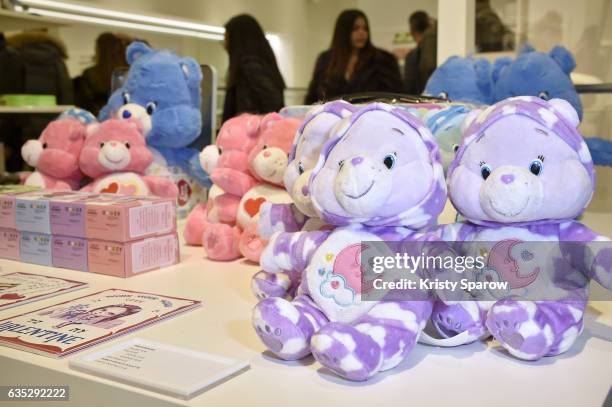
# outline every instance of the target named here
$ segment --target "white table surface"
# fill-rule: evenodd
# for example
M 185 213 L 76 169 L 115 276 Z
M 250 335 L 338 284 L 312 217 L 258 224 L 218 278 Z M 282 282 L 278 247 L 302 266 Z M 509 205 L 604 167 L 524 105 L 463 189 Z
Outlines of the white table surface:
M 174 405 L 205 406 L 230 405 L 275 406 L 321 405 L 374 406 L 420 405 L 521 406 L 545 405 L 566 406 L 601 406 L 612 384 L 612 302 L 593 302 L 589 305 L 584 332 L 570 351 L 561 356 L 529 363 L 508 357 L 493 341 L 448 349 L 430 347 L 419 344 L 401 365 L 364 383 L 354 383 L 343 381 L 324 369 L 311 357 L 299 362 L 283 362 L 268 354 L 251 327 L 250 314 L 255 301 L 249 289 L 250 278 L 259 269 L 242 261 L 219 263 L 204 260 L 201 248 L 182 247 L 181 264 L 125 280 L 112 277 L 0 260 L 2 271 L 39 273 L 89 282 L 90 288 L 0 312 L 0 319 L 109 288 L 122 288 L 197 299 L 204 303 L 201 308 L 97 347 L 96 351 L 129 338 L 138 337 L 250 361 L 251 370 L 187 402 L 72 370 L 68 365 L 69 358 L 79 357 L 92 350 L 59 360 L 0 346 L 0 385 L 69 385 L 71 401 L 67 403 L 55 402 L 48 405 L 93 406 L 167 406 Z M 612 213 L 587 213 L 582 221 L 600 232 L 612 235 Z M 16 402 L 0 404 L 17 406 L 38 405 L 33 403 Z M 445 212 L 443 220 L 452 220 L 452 212 Z

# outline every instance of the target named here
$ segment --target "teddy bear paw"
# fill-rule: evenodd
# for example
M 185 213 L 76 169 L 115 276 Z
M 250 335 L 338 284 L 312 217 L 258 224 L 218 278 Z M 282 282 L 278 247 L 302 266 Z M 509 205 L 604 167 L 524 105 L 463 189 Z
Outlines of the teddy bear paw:
M 260 271 L 254 275 L 251 281 L 251 288 L 254 295 L 261 300 L 271 297 L 275 297 L 286 298 L 291 282 L 290 278 L 285 273 L 268 273 L 264 271 Z

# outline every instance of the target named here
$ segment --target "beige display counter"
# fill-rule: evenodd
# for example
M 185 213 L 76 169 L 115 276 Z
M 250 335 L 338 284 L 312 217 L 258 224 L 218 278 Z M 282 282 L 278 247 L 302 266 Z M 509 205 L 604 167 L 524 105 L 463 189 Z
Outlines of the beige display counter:
M 447 349 L 418 345 L 407 359 L 396 369 L 379 375 L 366 383 L 353 383 L 342 380 L 325 370 L 312 357 L 299 362 L 283 362 L 264 352 L 264 347 L 251 328 L 250 317 L 255 300 L 250 292 L 249 281 L 258 268 L 243 261 L 219 263 L 204 260 L 201 248 L 183 247 L 181 264 L 125 280 L 111 277 L 0 260 L 2 272 L 25 272 L 45 274 L 88 282 L 90 288 L 0 312 L 0 319 L 108 288 L 123 288 L 202 300 L 203 306 L 199 309 L 94 348 L 99 349 L 126 339 L 138 337 L 250 361 L 251 370 L 202 394 L 187 402 L 72 370 L 68 365 L 69 358 L 79 358 L 83 353 L 58 360 L 0 346 L 0 385 L 70 385 L 70 405 L 79 407 L 108 406 L 148 407 L 177 405 L 200 406 L 325 406 L 329 405 L 360 406 L 481 405 L 504 406 L 552 405 L 559 406 L 601 406 L 612 384 L 612 302 L 590 303 L 584 331 L 573 348 L 567 354 L 534 362 L 524 362 L 509 357 L 492 342 Z M 582 221 L 600 232 L 612 235 L 612 213 L 587 213 Z M 22 402 L 0 403 L 7 406 L 46 405 Z M 452 219 L 452 213 L 446 212 L 443 220 Z M 59 406 L 64 404 L 51 401 L 48 405 Z

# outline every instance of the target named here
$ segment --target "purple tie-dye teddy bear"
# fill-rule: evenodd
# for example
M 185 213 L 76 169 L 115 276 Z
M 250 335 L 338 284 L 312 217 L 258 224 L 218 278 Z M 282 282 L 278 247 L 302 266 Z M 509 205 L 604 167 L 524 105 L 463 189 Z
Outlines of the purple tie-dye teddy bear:
M 324 144 L 332 134 L 332 129 L 341 121 L 352 114 L 357 108 L 345 101 L 334 101 L 325 104 L 316 106 L 309 111 L 297 133 L 291 150 L 289 154 L 289 163 L 284 175 L 284 186 L 294 200 L 294 204 L 280 204 L 264 203 L 260 209 L 259 228 L 259 233 L 262 238 L 268 239 L 276 232 L 314 231 L 326 227 L 325 223 L 319 218 L 313 207 L 308 188 L 308 181 Z M 281 273 L 271 273 L 264 271 L 257 272 L 251 281 L 251 289 L 255 296 L 260 299 L 271 297 L 293 298 L 299 286 L 303 269 L 294 269 Z
M 476 281 L 503 281 L 508 283 L 505 289 L 473 293 L 475 301 L 458 302 L 452 305 L 436 303 L 431 319 L 443 337 L 465 334 L 467 343 L 493 335 L 508 352 L 519 359 L 533 360 L 562 353 L 569 349 L 583 329 L 583 317 L 588 297 L 588 284 L 590 276 L 608 289 L 612 289 L 612 246 L 608 238 L 599 235 L 576 220 L 590 201 L 594 190 L 594 168 L 588 148 L 576 128 L 579 124 L 578 114 L 567 101 L 560 99 L 543 100 L 537 97 L 523 96 L 506 99 L 484 110 L 470 113 L 463 127 L 463 142 L 447 172 L 449 195 L 456 209 L 468 221 L 442 227 L 444 240 L 457 242 L 464 254 L 486 257 L 486 267 L 473 275 Z
M 420 120 L 404 111 L 385 104 L 375 103 L 363 107 L 336 127 L 332 137 L 323 148 L 308 185 L 314 207 L 324 221 L 337 227 L 331 231 L 318 231 L 275 234 L 261 256 L 262 268 L 271 273 L 294 269 L 305 269 L 301 287 L 302 293 L 291 302 L 281 298 L 268 298 L 258 303 L 253 312 L 253 325 L 266 347 L 277 356 L 286 360 L 300 359 L 312 353 L 319 362 L 335 373 L 350 380 L 365 380 L 377 373 L 397 366 L 411 351 L 432 311 L 433 303 L 431 293 L 427 293 L 417 301 L 362 301 L 360 252 L 369 248 L 361 242 L 372 241 L 415 241 L 420 235 L 417 230 L 434 224 L 446 201 L 446 187 L 438 149 L 433 137 Z

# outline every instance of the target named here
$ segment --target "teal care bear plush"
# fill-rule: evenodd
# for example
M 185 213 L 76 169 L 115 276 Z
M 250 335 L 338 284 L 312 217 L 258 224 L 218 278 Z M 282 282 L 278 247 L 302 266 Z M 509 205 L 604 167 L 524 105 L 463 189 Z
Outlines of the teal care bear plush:
M 448 59 L 433 72 L 426 85 L 424 92 L 425 95 L 441 97 L 452 101 L 473 103 L 479 105 L 492 103 L 491 64 L 485 58 L 478 58 L 453 56 Z
M 141 123 L 148 147 L 154 152 L 154 161 L 147 173 L 154 175 L 166 176 L 174 180 L 179 189 L 179 209 L 189 202 L 195 179 L 200 186 L 210 186 L 210 180 L 199 164 L 199 150 L 187 147 L 200 135 L 202 124 L 200 108 L 201 102 L 201 87 L 202 74 L 199 64 L 192 58 L 180 57 L 168 50 L 153 49 L 141 42 L 134 42 L 127 48 L 126 59 L 130 67 L 126 80 L 111 96 L 99 115 L 100 121 L 114 117 L 127 120 L 137 120 Z
M 582 105 L 580 99 L 570 78 L 570 74 L 576 66 L 575 60 L 570 51 L 561 46 L 554 47 L 548 53 L 537 51 L 532 46 L 526 45 L 519 52 L 516 59 L 505 57 L 499 58 L 495 61 L 491 77 L 493 85 L 493 103 L 515 96 L 537 96 L 545 100 L 556 98 L 568 101 L 577 112 L 582 121 Z

